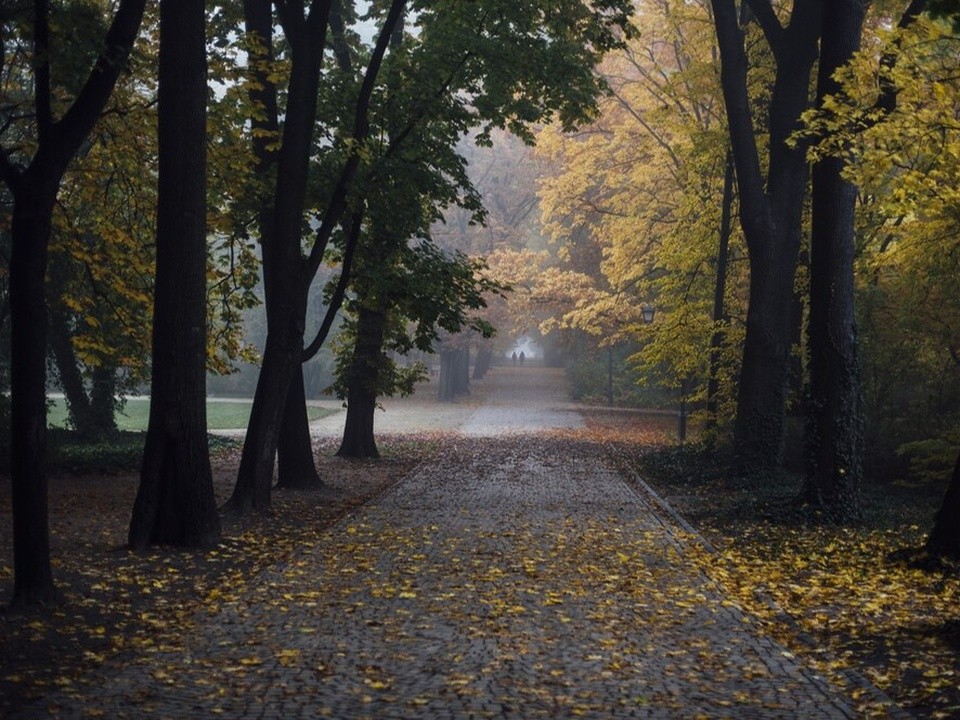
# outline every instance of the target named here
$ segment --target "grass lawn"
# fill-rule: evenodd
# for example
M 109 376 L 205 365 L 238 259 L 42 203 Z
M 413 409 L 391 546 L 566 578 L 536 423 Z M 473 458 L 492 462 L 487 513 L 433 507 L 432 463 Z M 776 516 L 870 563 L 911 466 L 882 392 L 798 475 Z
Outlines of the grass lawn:
M 242 429 L 247 426 L 252 403 L 248 401 L 216 401 L 207 403 L 208 430 Z M 149 399 L 129 399 L 121 412 L 117 414 L 118 429 L 125 431 L 145 431 L 148 425 L 149 411 Z M 54 398 L 48 412 L 48 426 L 53 427 L 67 428 L 67 412 L 65 402 L 62 398 Z M 324 407 L 308 406 L 307 410 L 310 421 L 332 415 L 336 410 Z

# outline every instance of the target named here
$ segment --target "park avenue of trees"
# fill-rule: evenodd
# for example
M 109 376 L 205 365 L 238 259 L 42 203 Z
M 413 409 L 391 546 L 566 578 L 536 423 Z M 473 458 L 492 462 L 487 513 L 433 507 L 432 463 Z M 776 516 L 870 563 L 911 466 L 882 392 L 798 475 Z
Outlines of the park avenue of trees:
M 600 0 L 438 2 L 415 0 L 205 3 L 194 0 L 14 0 L 0 6 L 0 378 L 0 406 L 13 492 L 15 606 L 54 602 L 47 519 L 47 396 L 53 387 L 65 394 L 74 430 L 94 437 L 113 432 L 117 399 L 148 383 L 153 401 L 128 544 L 209 547 L 219 539 L 221 513 L 267 512 L 273 486 L 321 490 L 308 425 L 303 364 L 325 353 L 348 408 L 340 456 L 377 457 L 373 420 L 379 397 L 412 392 L 425 367 L 399 358 L 438 352 L 447 396 L 466 383 L 474 347 L 478 375 L 521 334 L 532 333 L 585 378 L 598 351 L 605 359 L 607 395 L 626 401 L 647 381 L 673 388 L 696 410 L 701 441 L 728 455 L 731 478 L 762 483 L 782 472 L 788 446 L 802 433 L 806 468 L 802 498 L 825 522 L 856 522 L 862 487 L 891 457 L 952 482 L 928 540 L 928 551 L 960 557 L 960 384 L 960 291 L 956 249 L 960 146 L 956 2 L 930 1 Z M 206 371 L 222 373 L 252 359 L 260 366 L 235 489 L 225 509 L 214 503 L 206 429 Z M 265 326 L 262 348 L 247 343 L 242 322 L 257 313 Z

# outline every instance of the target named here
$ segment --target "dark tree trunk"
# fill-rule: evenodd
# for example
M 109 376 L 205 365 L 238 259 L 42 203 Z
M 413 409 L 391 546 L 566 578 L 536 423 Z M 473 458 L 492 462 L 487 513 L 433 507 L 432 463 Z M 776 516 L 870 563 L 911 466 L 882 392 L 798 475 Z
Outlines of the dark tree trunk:
M 458 354 L 457 350 L 442 349 L 439 354 L 440 356 L 440 371 L 438 381 L 438 400 L 445 402 L 452 402 L 455 398 L 455 377 L 456 359 Z
M 273 57 L 273 21 L 270 3 L 256 0 L 244 0 L 244 12 L 247 32 L 259 38 L 262 44 L 254 70 L 256 82 L 250 84 L 250 100 L 261 110 L 253 115 L 251 122 L 258 132 L 252 139 L 256 162 L 254 170 L 264 187 L 270 187 L 278 160 L 278 154 L 273 144 L 274 133 L 278 133 L 279 124 L 276 88 L 269 76 Z M 320 489 L 324 486 L 315 467 L 303 386 L 302 366 L 294 369 L 277 445 L 278 487 L 302 489 Z M 261 198 L 258 216 L 258 226 L 262 247 L 270 247 L 274 228 L 273 197 L 267 190 Z M 275 268 L 272 263 L 265 263 L 265 301 L 269 308 L 273 306 L 273 289 L 276 282 L 287 282 L 286 278 L 274 278 Z
M 74 429 L 93 438 L 97 433 L 91 427 L 90 402 L 71 339 L 71 334 L 67 321 L 61 310 L 55 306 L 49 312 L 49 344 L 60 386 L 65 396 L 69 420 Z
M 854 258 L 855 252 L 854 217 L 857 188 L 842 177 L 844 162 L 841 158 L 825 158 L 814 165 L 812 179 L 812 219 L 808 345 L 810 384 L 808 438 L 809 465 L 804 496 L 823 508 L 831 519 L 842 521 L 856 517 L 859 512 L 859 494 L 862 472 L 862 424 L 854 304 Z M 858 51 L 865 12 L 864 0 L 835 0 L 824 4 L 818 94 L 820 102 L 841 89 L 832 75 Z
M 281 147 L 279 151 L 271 233 L 262 247 L 265 282 L 273 284 L 274 307 L 267 307 L 268 337 L 235 488 L 228 505 L 232 511 L 244 513 L 254 509 L 265 511 L 270 507 L 273 468 L 290 384 L 302 360 L 307 288 L 321 261 L 327 240 L 348 210 L 348 195 L 361 160 L 359 154 L 351 155 L 343 167 L 308 259 L 301 254 L 303 215 L 314 126 L 316 121 L 319 78 L 333 0 L 321 0 L 311 4 L 307 17 L 303 17 L 304 4 L 281 4 L 278 8 L 290 52 L 290 71 Z M 358 97 L 353 138 L 361 145 L 369 133 L 368 116 L 370 101 L 389 38 L 404 6 L 403 0 L 393 0 L 371 57 Z M 262 39 L 270 39 L 263 26 L 263 16 L 253 17 L 248 11 L 261 6 L 250 0 L 245 4 L 246 20 L 260 23 Z M 345 262 L 343 270 L 344 279 L 350 274 Z
M 469 345 L 458 350 L 456 359 L 454 381 L 454 395 L 464 395 L 470 393 L 469 386 L 470 375 L 469 371 L 470 353 Z
M 478 350 L 477 356 L 474 367 L 473 380 L 481 380 L 489 370 L 493 355 L 493 348 L 488 345 L 481 345 Z
M 35 88 L 34 103 L 38 140 L 37 149 L 27 169 L 16 167 L 5 152 L 0 152 L 0 176 L 11 189 L 14 201 L 11 225 L 10 292 L 11 350 L 11 477 L 14 556 L 14 591 L 11 605 L 19 607 L 52 601 L 55 595 L 50 566 L 45 457 L 46 443 L 46 388 L 47 320 L 44 285 L 53 208 L 64 172 L 93 127 L 111 93 L 142 20 L 145 0 L 121 0 L 104 42 L 104 49 L 74 102 L 58 121 L 53 119 L 50 74 L 49 3 L 35 1 L 33 15 Z
M 941 506 L 935 518 L 934 525 L 926 544 L 927 549 L 930 553 L 960 560 L 960 457 L 958 457 L 950 482 Z
M 804 147 L 789 147 L 785 142 L 798 125 L 800 115 L 807 106 L 809 79 L 818 51 L 821 0 L 796 0 L 787 26 L 783 26 L 769 4 L 759 3 L 754 12 L 776 59 L 777 69 L 768 110 L 770 137 L 769 162 L 766 179 L 762 173 L 747 85 L 747 59 L 734 0 L 711 0 L 722 62 L 721 77 L 740 198 L 740 217 L 748 247 L 751 273 L 744 353 L 738 393 L 734 443 L 740 473 L 751 475 L 777 469 L 781 461 L 790 360 L 796 321 L 793 311 L 793 288 L 802 227 L 802 209 L 808 180 Z
M 90 415 L 92 424 L 102 436 L 109 435 L 117 432 L 116 415 L 117 377 L 117 371 L 115 367 L 103 365 L 93 369 L 92 373 L 90 393 Z
M 301 318 L 298 333 L 295 308 L 289 307 L 289 314 L 285 322 L 279 321 L 274 329 L 268 331 L 263 359 L 243 448 L 237 480 L 227 507 L 233 513 L 244 514 L 254 510 L 265 512 L 270 508 L 274 469 L 289 389 L 300 363 L 302 349 L 303 323 Z
M 732 153 L 728 151 L 726 157 L 721 216 L 712 320 L 714 324 L 714 331 L 711 336 L 709 362 L 709 374 L 706 392 L 707 427 L 715 427 L 717 423 L 717 399 L 720 387 L 720 379 L 721 353 L 725 337 L 723 326 L 727 319 L 725 309 L 725 293 L 727 275 L 729 243 L 731 232 L 732 209 L 734 193 L 734 170 Z
M 44 284 L 51 219 L 58 183 L 42 183 L 29 171 L 14 195 L 15 203 L 12 221 L 12 243 L 10 263 L 11 381 L 11 477 L 14 556 L 14 587 L 12 604 L 19 607 L 53 602 L 55 595 L 50 560 L 46 466 L 46 356 L 47 314 L 44 299 Z
M 129 531 L 129 543 L 134 549 L 157 543 L 192 547 L 213 545 L 219 538 L 220 529 L 209 459 L 205 403 L 206 335 L 206 61 L 204 0 L 161 0 L 158 114 L 158 169 L 157 252 L 152 359 L 151 408 L 140 481 Z
M 89 438 L 104 438 L 117 433 L 115 407 L 116 369 L 107 365 L 93 368 L 89 395 L 86 387 L 73 346 L 70 331 L 66 318 L 59 309 L 49 310 L 50 322 L 49 343 L 61 387 L 65 395 L 70 422 L 74 429 L 83 436 Z
M 384 360 L 382 351 L 386 324 L 386 318 L 383 312 L 365 307 L 359 310 L 356 327 L 356 340 L 348 376 L 348 405 L 342 442 L 337 454 L 341 457 L 364 458 L 378 458 L 379 454 L 375 443 L 374 426 L 378 389 L 382 384 L 379 376 Z
M 290 28 L 291 68 L 281 148 L 277 161 L 277 172 L 270 232 L 261 237 L 264 274 L 268 300 L 267 305 L 268 336 L 235 487 L 228 505 L 233 512 L 244 513 L 254 509 L 264 512 L 270 507 L 274 468 L 291 384 L 301 364 L 306 307 L 305 262 L 301 252 L 301 230 L 313 129 L 316 118 L 320 67 L 325 39 L 327 14 L 331 5 L 327 1 L 320 16 L 308 22 L 298 21 Z M 319 28 L 322 36 L 310 37 Z
M 315 465 L 306 404 L 302 364 L 298 364 L 294 370 L 294 375 L 291 381 L 283 419 L 282 429 L 278 442 L 278 476 L 277 487 L 295 489 L 318 490 L 324 488 L 324 484 L 320 478 Z

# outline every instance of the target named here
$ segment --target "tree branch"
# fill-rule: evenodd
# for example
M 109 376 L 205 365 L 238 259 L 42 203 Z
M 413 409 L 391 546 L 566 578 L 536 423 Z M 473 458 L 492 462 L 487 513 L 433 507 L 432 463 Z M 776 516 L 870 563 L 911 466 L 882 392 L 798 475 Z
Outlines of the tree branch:
M 382 63 L 394 29 L 401 18 L 407 0 L 392 0 L 390 9 L 379 35 L 364 76 L 357 102 L 353 137 L 354 147 L 345 164 L 320 226 L 317 231 L 314 243 L 307 261 L 307 278 L 313 278 L 322 260 L 322 256 L 334 228 L 346 210 L 349 191 L 352 185 L 359 167 L 360 159 L 360 147 L 369 136 L 369 108 L 373 92 Z
M 135 41 L 142 18 L 146 0 L 122 0 L 105 37 L 105 48 L 98 58 L 83 87 L 66 113 L 51 129 L 56 128 L 57 145 L 53 149 L 58 163 L 65 166 L 92 129 L 106 104 Z M 36 0 L 45 4 L 46 0 Z
M 779 55 L 783 46 L 783 38 L 786 32 L 775 12 L 769 0 L 742 0 L 752 13 L 752 19 L 756 20 L 766 38 L 769 45 L 775 56 Z
M 51 106 L 50 69 L 50 51 L 49 4 L 48 0 L 34 0 L 34 32 L 33 55 L 34 87 L 34 101 L 39 143 L 44 144 L 53 123 Z
M 251 125 L 254 130 L 265 131 L 261 133 L 254 132 L 252 140 L 257 173 L 263 174 L 276 162 L 278 153 L 274 148 L 279 130 L 279 115 L 276 84 L 269 80 L 269 65 L 273 59 L 273 20 L 269 0 L 243 0 L 243 9 L 246 34 L 255 38 L 260 47 L 251 51 L 249 66 L 254 81 L 248 94 L 254 106 L 262 109 L 262 113 L 251 113 Z
M 751 224 L 760 218 L 765 209 L 765 197 L 763 175 L 760 166 L 758 150 L 747 88 L 747 60 L 743 42 L 743 37 L 733 0 L 711 0 L 721 58 L 721 83 L 726 107 L 731 143 L 734 155 L 737 180 L 741 193 L 741 216 Z
M 902 43 L 902 38 L 898 36 L 894 41 L 893 48 L 884 52 L 880 60 L 880 71 L 879 80 L 880 94 L 873 108 L 885 115 L 892 113 L 896 110 L 899 92 L 890 75 L 897 62 Z M 903 30 L 912 25 L 927 6 L 927 0 L 912 0 L 897 25 L 898 30 Z
M 342 0 L 334 0 L 332 4 L 329 19 L 331 34 L 331 44 L 338 67 L 345 73 L 350 73 L 354 70 L 349 47 L 346 41 L 346 29 L 342 14 Z
M 301 357 L 301 362 L 306 362 L 313 358 L 324 344 L 329 333 L 335 318 L 341 307 L 350 279 L 354 255 L 359 242 L 363 219 L 364 211 L 357 211 L 351 216 L 345 244 L 344 256 L 338 281 L 329 304 L 322 324 L 313 340 L 303 351 Z

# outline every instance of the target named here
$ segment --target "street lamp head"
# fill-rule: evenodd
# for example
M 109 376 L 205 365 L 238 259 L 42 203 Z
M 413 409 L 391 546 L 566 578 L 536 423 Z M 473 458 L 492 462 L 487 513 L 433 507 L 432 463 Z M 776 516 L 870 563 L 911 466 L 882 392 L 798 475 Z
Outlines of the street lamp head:
M 653 321 L 655 313 L 655 308 L 650 305 L 643 305 L 641 310 L 642 314 L 643 322 L 646 324 L 651 324 Z

